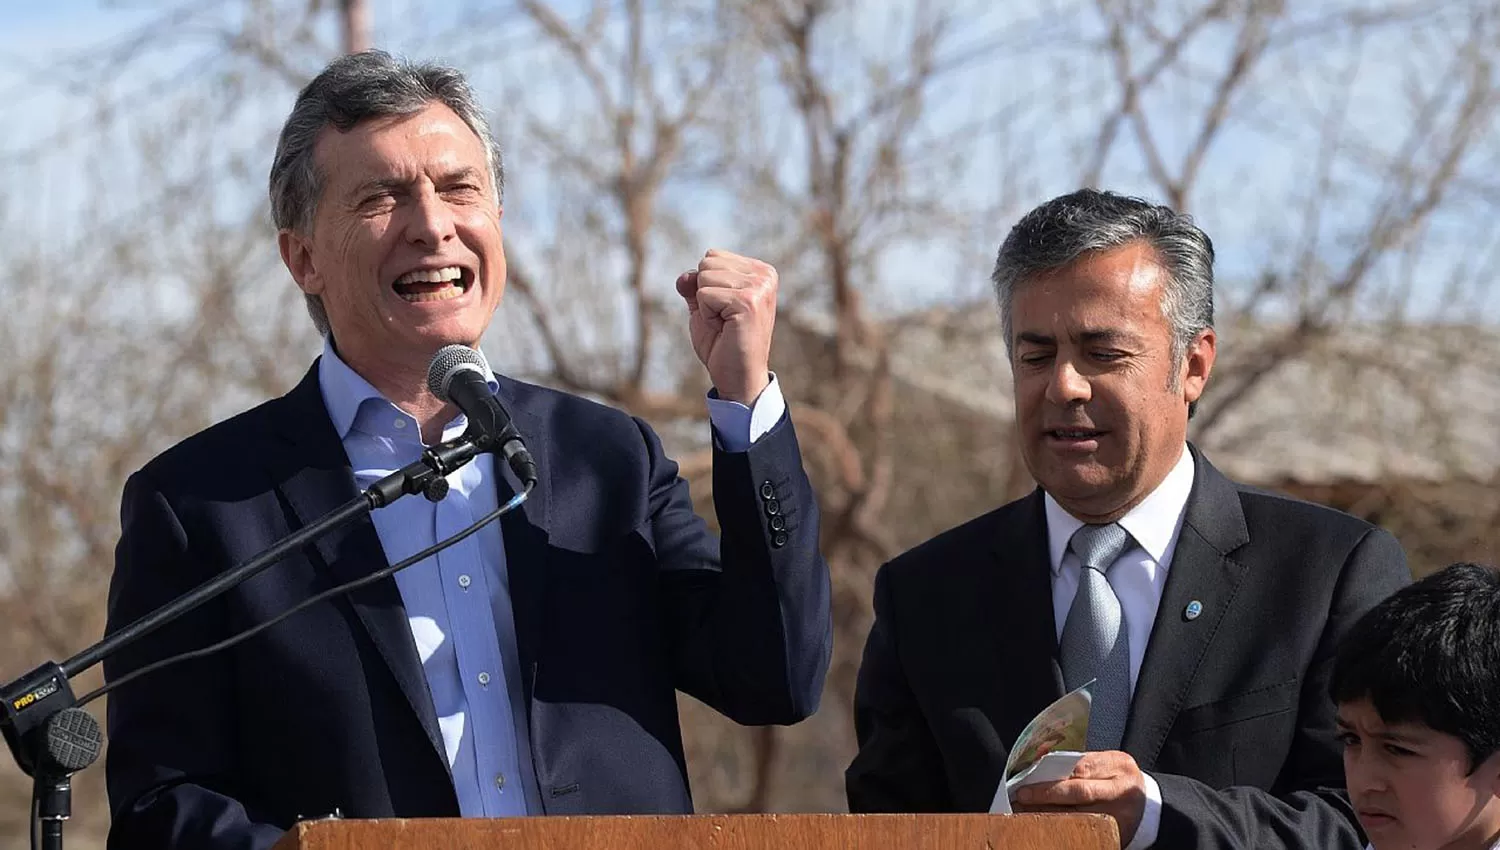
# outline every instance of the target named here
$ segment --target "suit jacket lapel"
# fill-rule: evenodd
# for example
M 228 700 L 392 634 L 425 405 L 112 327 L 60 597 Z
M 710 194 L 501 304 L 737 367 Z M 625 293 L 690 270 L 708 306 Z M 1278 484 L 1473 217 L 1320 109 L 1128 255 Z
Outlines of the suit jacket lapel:
M 1243 579 L 1246 567 L 1230 555 L 1250 540 L 1237 489 L 1192 446 L 1195 463 L 1195 479 L 1151 635 L 1135 688 L 1131 712 L 1124 735 L 1123 746 L 1146 771 L 1152 768 L 1171 727 L 1182 708 L 1192 680 Z M 1202 612 L 1191 620 L 1184 614 L 1188 604 L 1198 601 Z
M 995 538 L 994 564 L 983 572 L 985 585 L 977 596 L 985 607 L 996 605 L 999 609 L 991 619 L 991 663 L 978 666 L 990 683 L 985 714 L 991 718 L 1007 747 L 1013 746 L 1019 733 L 1034 716 L 1063 693 L 1053 610 L 1046 523 L 1042 492 L 1039 488 L 1019 505 L 1017 520 L 1002 524 Z
M 277 486 L 303 527 L 359 495 L 349 461 L 323 403 L 316 362 L 305 378 L 277 405 L 276 420 L 282 450 L 270 458 Z M 427 682 L 395 579 L 388 578 L 345 595 L 420 722 L 446 771 L 447 759 Z M 319 537 L 314 547 L 326 566 L 330 586 L 350 581 L 389 566 L 373 523 L 368 516 Z
M 536 673 L 542 653 L 544 604 L 546 596 L 546 557 L 548 549 L 551 487 L 549 474 L 552 466 L 548 453 L 548 433 L 540 417 L 517 402 L 517 383 L 507 378 L 497 376 L 501 387 L 498 394 L 538 465 L 538 482 L 522 507 L 503 516 L 501 524 L 517 639 L 517 649 L 528 713 L 533 699 Z M 521 485 L 502 457 L 494 456 L 497 496 L 501 505 L 521 490 Z

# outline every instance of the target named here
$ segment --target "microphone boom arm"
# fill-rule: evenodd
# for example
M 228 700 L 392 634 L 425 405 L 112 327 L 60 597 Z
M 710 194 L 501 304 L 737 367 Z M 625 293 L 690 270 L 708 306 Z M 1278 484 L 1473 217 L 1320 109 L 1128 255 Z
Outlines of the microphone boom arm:
M 50 718 L 78 704 L 69 680 L 153 631 L 257 575 L 276 562 L 315 539 L 378 508 L 385 507 L 402 496 L 421 493 L 434 502 L 443 498 L 448 489 L 446 476 L 489 448 L 489 441 L 475 438 L 479 435 L 469 433 L 426 449 L 421 459 L 377 481 L 356 497 L 327 515 L 289 535 L 255 557 L 203 583 L 191 591 L 114 632 L 60 664 L 50 661 L 0 687 L 0 729 L 18 766 L 30 776 L 39 768 L 39 754 Z

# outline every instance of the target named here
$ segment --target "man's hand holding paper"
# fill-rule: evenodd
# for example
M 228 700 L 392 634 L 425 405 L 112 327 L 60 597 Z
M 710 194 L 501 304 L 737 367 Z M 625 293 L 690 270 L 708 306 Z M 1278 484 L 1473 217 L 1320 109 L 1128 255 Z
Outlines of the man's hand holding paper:
M 1092 680 L 1050 704 L 1022 730 L 1010 752 L 1004 773 L 989 810 L 993 814 L 1008 814 L 1014 812 L 1095 812 L 1109 815 L 1117 821 L 1122 847 L 1129 847 L 1141 825 L 1147 804 L 1149 781 L 1130 754 L 1118 751 L 1085 752 L 1092 702 Z
M 1141 824 L 1147 802 L 1146 777 L 1130 754 L 1118 751 L 1087 752 L 1076 758 L 1070 775 L 1055 781 L 1040 780 L 1015 789 L 1013 794 L 1016 811 L 1049 812 L 1055 811 L 1094 812 L 1110 815 L 1117 821 L 1122 847 L 1129 847 Z

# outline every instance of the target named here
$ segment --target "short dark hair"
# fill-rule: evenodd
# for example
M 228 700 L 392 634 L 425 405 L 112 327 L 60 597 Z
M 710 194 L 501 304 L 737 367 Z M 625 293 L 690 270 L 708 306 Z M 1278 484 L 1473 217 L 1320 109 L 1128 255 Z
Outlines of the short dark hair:
M 1336 653 L 1330 685 L 1332 700 L 1341 704 L 1368 698 L 1386 723 L 1418 723 L 1461 740 L 1469 752 L 1471 772 L 1500 749 L 1500 570 L 1475 563 L 1455 563 L 1396 592 L 1360 618 L 1342 641 Z

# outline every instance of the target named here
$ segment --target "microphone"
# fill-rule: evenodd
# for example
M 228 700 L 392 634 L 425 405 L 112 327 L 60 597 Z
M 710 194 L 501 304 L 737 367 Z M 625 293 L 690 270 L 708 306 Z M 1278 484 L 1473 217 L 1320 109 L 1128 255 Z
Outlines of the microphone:
M 509 415 L 494 392 L 490 390 L 487 377 L 490 371 L 484 355 L 476 349 L 454 343 L 440 349 L 429 363 L 427 387 L 438 399 L 455 404 L 466 416 L 470 424 L 469 430 L 477 434 L 483 449 L 501 453 L 520 482 L 534 487 L 538 479 L 538 468 Z

